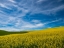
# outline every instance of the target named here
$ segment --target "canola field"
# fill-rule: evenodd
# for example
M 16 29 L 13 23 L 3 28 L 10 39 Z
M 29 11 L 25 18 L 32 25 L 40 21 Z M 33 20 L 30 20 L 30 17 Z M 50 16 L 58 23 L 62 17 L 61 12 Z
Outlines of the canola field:
M 60 27 L 58 28 L 51 28 L 43 30 L 40 30 L 36 31 L 38 30 L 27 32 L 29 33 L 21 34 L 12 34 L 8 35 L 0 36 L 0 48 L 64 48 L 64 27 Z

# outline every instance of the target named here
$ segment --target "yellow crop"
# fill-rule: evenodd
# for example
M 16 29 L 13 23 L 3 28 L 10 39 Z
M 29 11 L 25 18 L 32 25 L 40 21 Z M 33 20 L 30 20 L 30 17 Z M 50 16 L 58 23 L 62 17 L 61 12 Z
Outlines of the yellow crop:
M 64 27 L 59 27 L 61 28 L 53 28 L 45 30 L 32 31 L 24 34 L 14 34 L 2 36 L 0 36 L 0 48 L 64 48 Z

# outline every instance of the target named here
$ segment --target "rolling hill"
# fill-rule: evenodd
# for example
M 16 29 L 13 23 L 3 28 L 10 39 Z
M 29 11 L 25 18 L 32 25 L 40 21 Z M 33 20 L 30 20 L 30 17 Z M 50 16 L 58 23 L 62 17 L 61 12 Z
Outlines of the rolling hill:
M 64 27 L 49 28 L 49 29 L 44 29 L 44 30 L 35 30 L 35 31 L 30 31 L 28 33 L 25 34 L 22 34 L 20 33 L 18 34 L 18 32 L 14 34 L 14 33 L 8 33 L 8 32 L 2 31 L 4 33 L 4 32 L 9 34 L 4 36 L 2 35 L 2 36 L 0 36 L 0 48 L 64 48 Z M 0 31 L 0 33 L 2 32 Z M 10 34 L 10 35 L 9 35 Z
M 28 33 L 28 31 L 8 31 L 0 30 L 0 36 L 6 35 L 15 34 L 19 34 Z

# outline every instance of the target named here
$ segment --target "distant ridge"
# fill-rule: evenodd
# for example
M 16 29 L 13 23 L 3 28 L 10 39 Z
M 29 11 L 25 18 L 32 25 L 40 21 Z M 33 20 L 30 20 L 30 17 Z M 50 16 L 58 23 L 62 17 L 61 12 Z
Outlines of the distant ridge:
M 36 32 L 40 31 L 43 31 L 52 30 L 50 31 L 55 30 L 59 30 L 57 29 L 62 30 L 64 29 L 64 27 L 64 26 L 60 26 L 60 27 L 48 28 L 41 30 L 37 30 L 25 31 L 10 31 L 0 30 L 0 36 L 4 35 L 15 34 L 21 34 L 31 32 L 33 32 L 38 31 Z M 62 27 L 63 29 L 61 29 Z
M 10 31 L 0 30 L 0 36 L 4 35 L 15 34 L 19 34 L 28 33 L 28 31 L 16 31 L 18 32 L 14 31 L 16 32 L 12 31 L 14 32 Z

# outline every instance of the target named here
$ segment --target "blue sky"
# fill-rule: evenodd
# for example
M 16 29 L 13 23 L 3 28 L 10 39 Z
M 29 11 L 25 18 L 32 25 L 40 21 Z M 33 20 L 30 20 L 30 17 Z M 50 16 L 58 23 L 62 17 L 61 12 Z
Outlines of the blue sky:
M 36 29 L 36 30 L 40 29 L 53 27 L 58 26 L 64 26 L 64 0 L 0 0 L 0 29 L 2 30 L 15 31 L 28 30 L 32 30 Z

